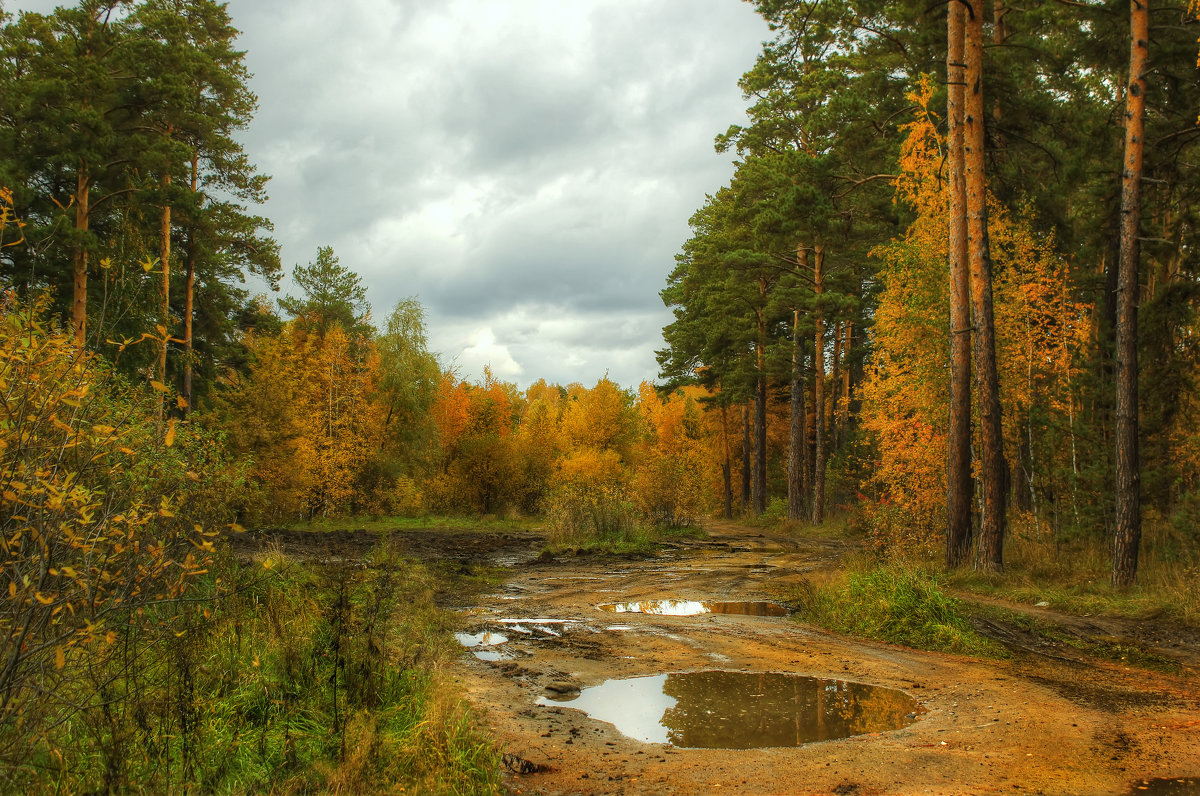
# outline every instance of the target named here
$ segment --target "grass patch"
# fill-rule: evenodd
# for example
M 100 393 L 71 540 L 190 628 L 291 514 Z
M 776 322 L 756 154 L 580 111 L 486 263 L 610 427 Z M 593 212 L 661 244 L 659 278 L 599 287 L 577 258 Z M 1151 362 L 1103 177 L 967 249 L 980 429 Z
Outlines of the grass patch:
M 626 556 L 649 556 L 657 554 L 661 549 L 660 542 L 678 539 L 705 539 L 709 534 L 701 528 L 685 526 L 666 526 L 650 528 L 640 525 L 622 528 L 619 532 L 599 534 L 593 533 L 555 534 L 550 543 L 543 548 L 545 552 L 555 555 L 603 555 Z
M 1002 648 L 973 630 L 960 602 L 947 594 L 937 576 L 929 570 L 891 565 L 855 566 L 841 579 L 822 584 L 806 584 L 789 597 L 798 607 L 800 617 L 834 632 L 865 638 L 881 640 L 916 648 L 966 654 L 1001 657 L 1005 654 Z
M 483 532 L 515 532 L 541 530 L 544 523 L 535 519 L 511 517 L 502 517 L 495 515 L 431 515 L 416 517 L 397 516 L 389 517 L 317 518 L 284 525 L 281 529 L 306 532 L 323 532 L 348 530 L 382 534 L 393 531 L 435 529 L 456 530 L 473 530 Z
M 1055 539 L 1046 534 L 1036 534 L 1016 522 L 1005 548 L 1006 572 L 999 574 L 962 570 L 947 574 L 947 583 L 956 589 L 1031 605 L 1044 602 L 1053 610 L 1079 615 L 1100 615 L 1142 619 L 1165 615 L 1193 627 L 1200 626 L 1200 552 L 1176 543 L 1170 526 L 1160 521 L 1146 521 L 1137 585 L 1127 589 L 1115 589 L 1110 585 L 1111 559 L 1107 543 L 1087 537 L 1070 540 Z
M 1082 637 L 1050 619 L 1017 611 L 1000 605 L 967 602 L 963 608 L 971 616 L 1010 626 L 1018 630 L 1032 634 L 1045 641 L 1075 649 L 1097 658 L 1172 674 L 1179 674 L 1183 669 L 1178 661 L 1158 654 L 1123 639 Z
M 642 527 L 634 526 L 622 529 L 619 533 L 590 534 L 586 533 L 568 534 L 559 533 L 554 535 L 551 542 L 544 547 L 544 551 L 556 555 L 619 555 L 623 556 L 640 555 L 648 556 L 656 553 L 658 549 L 653 533 Z
M 19 742 L 35 746 L 20 769 L 0 770 L 4 790 L 52 791 L 343 792 L 500 793 L 500 753 L 444 679 L 441 667 L 459 652 L 450 635 L 452 617 L 436 607 L 433 597 L 442 585 L 432 571 L 402 558 L 385 544 L 376 547 L 362 564 L 301 565 L 274 552 L 246 565 L 227 555 L 213 570 L 208 599 L 179 605 L 170 620 L 178 632 L 147 648 L 134 633 L 94 652 L 91 664 L 105 700 L 39 738 L 21 737 L 19 728 L 0 729 L 0 749 Z

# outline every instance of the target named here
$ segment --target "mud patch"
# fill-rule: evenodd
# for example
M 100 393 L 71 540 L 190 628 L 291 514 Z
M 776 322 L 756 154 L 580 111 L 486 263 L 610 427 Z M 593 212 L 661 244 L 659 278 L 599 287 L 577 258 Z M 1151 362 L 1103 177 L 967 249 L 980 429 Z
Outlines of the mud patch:
M 628 737 L 647 743 L 661 743 L 690 748 L 744 749 L 800 746 L 804 744 L 902 728 L 914 722 L 925 709 L 904 692 L 860 683 L 770 672 L 751 673 L 716 670 L 611 680 L 573 695 L 542 697 L 538 705 L 559 705 L 582 710 L 593 718 L 610 723 Z
M 707 614 L 730 614 L 756 616 L 778 617 L 787 615 L 787 610 L 779 604 L 763 601 L 700 601 L 664 599 L 621 603 L 607 603 L 596 606 L 600 610 L 618 613 L 639 613 L 670 616 L 693 616 Z

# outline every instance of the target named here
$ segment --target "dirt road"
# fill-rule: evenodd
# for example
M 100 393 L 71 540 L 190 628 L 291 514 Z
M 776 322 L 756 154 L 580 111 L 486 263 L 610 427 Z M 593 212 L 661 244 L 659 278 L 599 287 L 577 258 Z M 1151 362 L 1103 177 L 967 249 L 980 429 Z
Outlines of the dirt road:
M 1015 649 L 1012 661 L 979 660 L 839 638 L 787 618 L 712 614 L 684 617 L 601 611 L 598 604 L 653 599 L 769 600 L 780 586 L 832 565 L 847 550 L 844 541 L 801 539 L 723 524 L 705 541 L 687 541 L 649 560 L 546 559 L 519 553 L 516 538 L 507 543 L 511 577 L 502 588 L 464 610 L 464 632 L 504 634 L 504 645 L 466 649 L 453 676 L 509 755 L 511 789 L 519 793 L 770 793 L 774 794 L 1007 793 L 1116 794 L 1130 792 L 1147 779 L 1200 776 L 1200 688 L 1194 635 L 1163 644 L 1161 652 L 1182 662 L 1174 673 L 1164 674 L 1097 659 L 997 625 L 989 629 Z M 884 686 L 911 695 L 919 704 L 914 721 L 899 729 L 791 747 L 740 750 L 687 748 L 637 741 L 561 701 L 538 705 L 613 679 L 716 669 L 737 672 L 784 672 Z

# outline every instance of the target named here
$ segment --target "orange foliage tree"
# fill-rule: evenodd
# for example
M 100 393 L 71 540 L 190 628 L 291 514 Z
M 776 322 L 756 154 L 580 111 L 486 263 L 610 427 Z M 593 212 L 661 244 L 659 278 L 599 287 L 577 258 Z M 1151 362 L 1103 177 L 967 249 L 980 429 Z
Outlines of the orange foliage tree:
M 940 550 L 944 533 L 948 410 L 949 298 L 944 269 L 947 258 L 947 200 L 942 141 L 930 106 L 933 85 L 927 80 L 910 96 L 918 112 L 905 129 L 896 197 L 917 213 L 905 236 L 880 247 L 882 289 L 874 327 L 875 356 L 863 390 L 862 423 L 874 442 L 874 469 L 867 486 L 874 498 L 866 507 L 866 517 L 879 543 L 933 551 Z M 1054 251 L 1052 242 L 1033 233 L 1029 217 L 1011 212 L 989 195 L 989 219 L 995 274 L 997 345 L 1005 434 L 1005 455 L 1025 498 L 1018 491 L 1017 502 L 1026 522 L 1039 531 L 1043 520 L 1064 521 L 1078 466 L 1073 459 L 1076 402 L 1072 379 L 1086 343 L 1091 307 L 1073 296 L 1065 263 Z
M 263 519 L 278 520 L 297 517 L 336 516 L 359 512 L 380 513 L 389 509 L 391 485 L 381 461 L 386 453 L 386 411 L 379 388 L 379 359 L 371 340 L 351 338 L 335 323 L 323 331 L 293 321 L 276 336 L 247 335 L 246 343 L 253 359 L 246 377 L 232 376 L 221 411 L 232 449 L 253 459 L 252 475 L 261 493 L 250 509 L 264 514 Z
M 638 466 L 633 488 L 634 500 L 640 512 L 657 524 L 674 527 L 694 524 L 710 510 L 711 487 L 716 475 L 718 459 L 712 455 L 711 447 L 698 398 L 706 392 L 698 386 L 680 389 L 663 398 L 651 384 L 643 382 L 639 390 L 638 407 L 644 427 L 648 430 L 638 457 Z

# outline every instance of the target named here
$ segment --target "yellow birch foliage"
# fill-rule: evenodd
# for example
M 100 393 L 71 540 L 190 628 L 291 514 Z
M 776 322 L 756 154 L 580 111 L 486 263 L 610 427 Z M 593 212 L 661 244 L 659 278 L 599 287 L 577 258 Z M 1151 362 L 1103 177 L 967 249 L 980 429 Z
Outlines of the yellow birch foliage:
M 663 399 L 651 384 L 644 382 L 640 386 L 637 407 L 648 432 L 642 445 L 633 486 L 634 502 L 641 514 L 657 524 L 675 527 L 695 524 L 707 513 L 709 489 L 719 462 L 711 454 L 711 445 L 703 421 L 703 414 L 697 399 L 705 390 L 695 387 L 678 390 Z
M 179 600 L 209 565 L 215 532 L 179 515 L 175 476 L 201 482 L 208 475 L 195 472 L 181 447 L 194 451 L 191 426 L 169 425 L 165 432 L 152 420 L 155 400 L 149 392 L 122 384 L 97 357 L 74 346 L 73 338 L 47 322 L 45 297 L 23 307 L 10 293 L 0 300 L 0 595 L 0 725 L 17 733 L 0 733 L 0 758 L 9 760 L 39 732 L 39 721 L 53 727 L 73 712 L 91 707 L 97 693 L 86 686 L 87 676 L 123 633 L 136 627 L 158 633 L 171 613 L 150 609 Z
M 260 505 L 252 507 L 267 520 L 386 511 L 395 480 L 384 475 L 381 460 L 385 447 L 385 408 L 379 388 L 379 358 L 370 340 L 352 340 L 338 325 L 332 325 L 320 335 L 292 322 L 278 336 L 248 336 L 246 341 L 253 357 L 249 375 L 230 385 L 225 403 L 226 425 L 233 450 L 253 458 L 252 474 L 261 491 Z
M 873 252 L 884 261 L 880 273 L 882 288 L 874 329 L 874 360 L 863 388 L 862 422 L 875 444 L 875 467 L 866 488 L 876 498 L 866 506 L 867 519 L 881 544 L 929 550 L 940 549 L 945 522 L 945 479 L 949 382 L 948 198 L 942 140 L 929 104 L 934 88 L 927 79 L 911 94 L 916 118 L 905 126 L 896 196 L 918 214 L 904 236 Z M 1085 344 L 1091 307 L 1072 295 L 1065 262 L 1054 251 L 1053 242 L 1034 234 L 1029 218 L 1012 212 L 988 195 L 989 229 L 994 272 L 998 364 L 1004 417 L 1005 451 L 1012 473 L 1023 467 L 1033 491 L 1068 494 L 1070 484 L 1049 488 L 1051 480 L 1072 480 L 1069 437 L 1073 433 L 1072 370 Z

